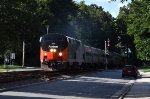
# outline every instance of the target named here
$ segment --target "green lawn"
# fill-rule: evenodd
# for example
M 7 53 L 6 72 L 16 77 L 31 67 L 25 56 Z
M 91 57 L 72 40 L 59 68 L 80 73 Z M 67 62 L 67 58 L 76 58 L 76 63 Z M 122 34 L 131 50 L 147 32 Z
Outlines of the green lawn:
M 143 72 L 150 72 L 150 66 L 143 66 L 138 69 L 141 70 Z
M 9 65 L 3 66 L 5 65 L 0 65 L 0 69 L 13 69 L 20 68 L 24 68 L 22 66 L 14 65 Z
M 143 72 L 150 72 L 150 68 L 148 69 L 139 69 Z
M 0 72 L 8 72 L 10 68 L 11 69 L 24 68 L 22 66 L 12 65 L 7 65 L 3 66 L 5 65 L 0 65 Z
M 0 72 L 6 72 L 8 70 L 4 69 L 0 69 Z

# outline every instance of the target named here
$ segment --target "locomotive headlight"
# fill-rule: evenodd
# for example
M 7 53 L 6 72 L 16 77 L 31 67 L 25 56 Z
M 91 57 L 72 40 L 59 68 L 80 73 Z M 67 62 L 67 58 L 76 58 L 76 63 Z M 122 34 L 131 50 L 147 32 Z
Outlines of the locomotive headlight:
M 59 52 L 59 56 L 62 57 L 62 52 Z
M 50 52 L 54 52 L 54 49 L 50 49 Z
M 56 52 L 56 49 L 53 49 L 53 52 Z
M 47 56 L 47 53 L 44 53 L 44 56 Z
M 43 62 L 42 58 L 41 61 L 42 62 Z

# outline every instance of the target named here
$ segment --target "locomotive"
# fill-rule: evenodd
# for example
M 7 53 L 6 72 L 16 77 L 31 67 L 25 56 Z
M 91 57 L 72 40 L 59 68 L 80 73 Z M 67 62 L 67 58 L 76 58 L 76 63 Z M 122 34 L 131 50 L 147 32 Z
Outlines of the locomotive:
M 52 33 L 50 34 L 46 34 L 40 38 L 40 44 L 41 42 L 40 49 L 40 54 L 41 68 L 45 69 L 46 70 L 64 70 L 79 69 L 83 69 L 100 68 L 104 68 L 105 66 L 106 60 L 105 62 L 106 56 L 104 50 L 103 50 L 89 46 L 86 45 L 81 42 L 83 41 L 61 34 L 56 33 Z M 107 58 L 108 66 L 113 67 L 122 65 L 123 61 L 122 59 L 123 59 L 121 55 L 114 52 L 108 52 Z

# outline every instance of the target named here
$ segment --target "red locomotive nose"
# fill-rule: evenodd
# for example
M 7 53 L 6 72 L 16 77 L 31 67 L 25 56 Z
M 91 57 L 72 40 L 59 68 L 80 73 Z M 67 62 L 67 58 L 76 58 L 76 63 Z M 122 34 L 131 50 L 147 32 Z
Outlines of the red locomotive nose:
M 53 60 L 54 58 L 54 53 L 50 52 L 46 52 L 46 57 L 47 55 L 46 61 Z
M 50 48 L 52 49 L 49 49 L 49 51 L 45 51 L 41 49 L 40 51 L 41 55 L 40 53 L 40 58 L 41 62 L 45 62 L 56 61 L 63 61 L 61 60 L 66 61 L 67 61 L 68 57 L 67 49 L 68 50 L 67 48 L 62 51 L 58 51 L 58 50 L 54 48 Z
M 57 52 L 56 49 L 50 49 L 50 52 L 44 52 L 44 60 L 48 62 L 49 61 L 58 60 L 62 59 L 63 53 L 61 52 Z

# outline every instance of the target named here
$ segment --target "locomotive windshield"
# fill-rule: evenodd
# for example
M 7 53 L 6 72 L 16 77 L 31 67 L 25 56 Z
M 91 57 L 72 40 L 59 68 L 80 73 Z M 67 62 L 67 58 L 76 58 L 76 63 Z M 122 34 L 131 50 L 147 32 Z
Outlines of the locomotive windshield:
M 49 51 L 51 47 L 52 48 L 56 48 L 58 50 L 56 51 L 61 51 L 67 47 L 67 40 L 66 36 L 59 34 L 49 34 L 45 35 L 42 37 L 41 46 L 44 51 Z

